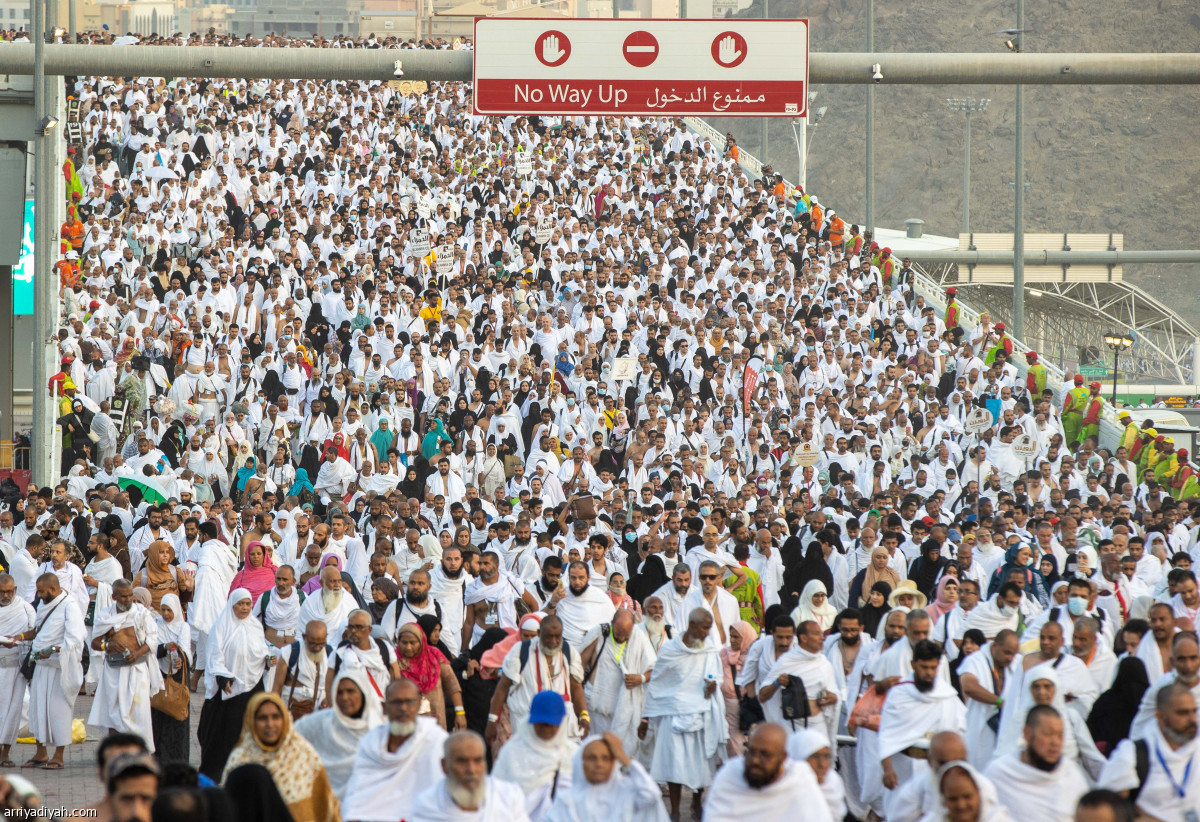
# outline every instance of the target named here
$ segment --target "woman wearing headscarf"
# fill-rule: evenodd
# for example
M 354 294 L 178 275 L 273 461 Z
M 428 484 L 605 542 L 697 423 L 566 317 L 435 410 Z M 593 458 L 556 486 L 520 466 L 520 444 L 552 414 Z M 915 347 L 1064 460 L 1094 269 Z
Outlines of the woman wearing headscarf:
M 954 609 L 958 601 L 958 592 L 959 586 L 957 577 L 951 576 L 944 576 L 938 583 L 936 589 L 936 595 L 925 609 L 934 624 L 938 623 L 942 616 Z
M 283 699 L 274 692 L 253 694 L 245 708 L 240 740 L 229 756 L 224 775 L 243 765 L 257 764 L 266 767 L 294 822 L 340 822 L 340 806 L 320 757 L 309 742 L 296 731 Z
M 203 751 L 199 771 L 214 780 L 219 779 L 225 769 L 226 761 L 237 742 L 241 722 L 251 697 L 262 688 L 262 679 L 266 665 L 266 641 L 261 621 L 251 616 L 253 600 L 249 590 L 237 589 L 230 594 L 225 608 L 208 635 L 204 668 L 205 702 L 200 719 L 197 734 Z
M 445 711 L 445 695 L 449 695 L 455 709 L 453 724 L 454 731 L 467 728 L 460 687 L 448 660 L 441 652 L 429 645 L 423 629 L 415 623 L 408 623 L 400 628 L 397 634 L 397 660 L 402 677 L 412 680 L 418 687 L 422 696 L 421 714 L 434 716 L 442 727 L 447 727 Z
M 918 590 L 922 593 L 932 602 L 936 585 L 948 561 L 941 556 L 941 544 L 936 540 L 931 538 L 925 540 L 920 547 L 921 555 L 910 564 L 908 574 L 909 579 L 915 583 Z
M 1009 580 L 1009 575 L 1012 571 L 1019 570 L 1025 575 L 1025 595 L 1041 600 L 1037 595 L 1043 587 L 1040 571 L 1036 570 L 1032 563 L 1033 551 L 1026 543 L 1017 543 L 1006 549 L 1004 563 L 993 574 L 989 582 L 987 599 L 995 595 L 1003 583 Z
M 618 609 L 627 609 L 635 615 L 635 619 L 639 619 L 642 612 L 641 605 L 632 598 L 627 591 L 627 587 L 624 575 L 619 571 L 614 570 L 608 577 L 606 594 L 613 603 L 614 607 Z
M 804 728 L 790 734 L 787 745 L 788 756 L 795 762 L 806 762 L 813 772 L 821 789 L 821 793 L 829 807 L 831 819 L 837 822 L 845 818 L 846 814 L 845 787 L 841 777 L 833 767 L 833 754 L 828 737 L 823 730 L 816 728 Z
M 234 489 L 231 495 L 234 499 L 241 502 L 245 502 L 244 498 L 245 491 L 251 479 L 255 478 L 257 461 L 255 457 L 251 455 L 246 458 L 244 463 L 237 470 L 235 474 L 233 483 Z
M 344 802 L 345 796 L 359 743 L 366 732 L 385 721 L 382 705 L 362 666 L 350 665 L 340 669 L 333 683 L 333 705 L 305 716 L 296 722 L 295 729 L 315 750 L 324 766 L 331 786 L 339 801 Z
M 1049 604 L 1057 584 L 1063 581 L 1058 569 L 1058 562 L 1053 553 L 1046 553 L 1040 558 L 1038 568 L 1042 577 L 1039 586 L 1042 590 L 1039 592 L 1038 599 Z
M 480 490 L 485 498 L 494 499 L 496 490 L 505 486 L 506 480 L 503 461 L 499 455 L 495 442 L 489 442 L 486 447 L 485 457 L 482 464 Z
M 406 467 L 404 479 L 399 484 L 398 489 L 406 498 L 413 499 L 424 499 L 424 481 L 421 477 L 420 471 L 416 465 L 410 465 Z
M 784 591 L 788 593 L 783 599 L 787 607 L 795 607 L 799 598 L 797 592 L 801 592 L 811 580 L 817 580 L 824 585 L 826 592 L 833 589 L 834 580 L 832 571 L 825 559 L 823 546 L 815 538 L 809 544 L 801 561 L 793 567 L 784 571 Z
M 231 590 L 240 588 L 249 591 L 255 603 L 265 591 L 272 589 L 277 567 L 263 542 L 256 540 L 248 543 L 243 553 L 243 565 L 231 583 Z
M 832 628 L 838 612 L 829 600 L 828 594 L 825 584 L 819 580 L 813 579 L 808 582 L 801 593 L 797 607 L 792 611 L 791 616 L 793 623 L 798 626 L 805 621 L 813 621 L 819 625 L 823 633 L 828 633 Z
M 1054 662 L 1047 662 L 1035 666 L 1025 671 L 1015 706 L 1006 703 L 1001 714 L 1001 727 L 996 737 L 995 756 L 1000 757 L 1018 750 L 1025 745 L 1022 735 L 1028 713 L 1036 706 L 1049 705 L 1055 708 L 1063 719 L 1062 759 L 1077 763 L 1093 781 L 1098 778 L 1106 760 L 1096 747 L 1084 718 L 1079 712 L 1067 707 L 1064 691 Z
M 422 441 L 422 455 L 427 461 L 439 452 L 441 441 L 452 441 L 445 431 L 444 424 L 440 418 L 435 418 L 427 425 L 427 432 Z
M 1137 713 L 1143 697 L 1150 684 L 1145 665 L 1141 659 L 1134 656 L 1121 659 L 1112 687 L 1097 698 L 1087 719 L 1088 728 L 1098 749 L 1110 757 L 1120 740 L 1128 738 L 1133 721 Z
M 933 779 L 937 789 L 937 799 L 935 808 L 923 817 L 922 822 L 1012 822 L 1009 812 L 999 803 L 995 786 L 966 761 L 955 761 L 944 764 Z M 953 812 L 948 806 L 951 796 L 955 806 Z M 1020 788 L 1010 786 L 1015 790 Z
M 423 614 L 417 617 L 416 623 L 422 630 L 429 646 L 441 652 L 446 659 L 450 661 L 451 655 L 446 645 L 441 639 L 442 631 L 442 623 L 436 614 Z
M 319 590 L 321 586 L 320 579 L 320 572 L 329 565 L 333 565 L 338 568 L 339 572 L 343 571 L 344 563 L 339 554 L 330 551 L 323 554 L 318 564 L 319 569 L 314 576 L 307 580 L 301 587 L 301 592 L 307 595 Z
M 308 472 L 305 468 L 301 467 L 296 469 L 295 479 L 292 485 L 287 489 L 286 496 L 293 496 L 300 497 L 304 492 L 314 493 L 314 488 L 310 479 Z
M 729 737 L 726 743 L 726 751 L 728 758 L 742 755 L 744 744 L 744 735 L 739 726 L 739 717 L 740 690 L 735 684 L 745 662 L 747 651 L 758 636 L 756 629 L 752 624 L 741 619 L 730 627 L 730 645 L 721 648 L 719 653 L 724 675 L 721 685 L 721 694 L 725 702 Z
M 373 623 L 379 625 L 383 616 L 390 604 L 399 597 L 399 585 L 387 576 L 382 576 L 371 581 L 371 600 L 368 604 L 368 609 L 372 616 Z
M 885 581 L 879 579 L 868 591 L 865 603 L 859 610 L 862 618 L 862 629 L 868 636 L 875 636 L 878 627 L 891 609 L 889 598 L 892 592 L 892 585 Z
M 377 430 L 373 433 L 369 439 L 369 443 L 375 450 L 379 464 L 388 462 L 388 451 L 391 449 L 395 439 L 395 433 L 389 428 L 389 421 L 386 417 L 382 417 L 379 421 Z
M 190 652 L 192 640 L 190 628 L 184 618 L 182 605 L 176 593 L 166 593 L 161 599 L 158 614 L 155 619 L 158 632 L 157 658 L 164 680 L 171 677 L 186 690 L 188 686 L 191 663 Z M 152 728 L 156 756 L 163 762 L 179 761 L 186 762 L 189 757 L 189 743 L 190 715 L 178 720 L 152 706 L 151 714 Z
M 167 540 L 155 540 L 146 550 L 144 567 L 133 578 L 134 585 L 146 588 L 150 592 L 152 606 L 155 611 L 166 594 L 178 594 L 180 590 L 178 582 L 178 567 L 172 564 L 175 558 L 175 550 Z
M 558 793 L 541 822 L 668 822 L 669 816 L 663 803 L 661 790 L 641 764 L 630 757 L 614 734 L 610 733 L 601 736 L 591 736 L 585 739 L 574 754 L 570 787 Z

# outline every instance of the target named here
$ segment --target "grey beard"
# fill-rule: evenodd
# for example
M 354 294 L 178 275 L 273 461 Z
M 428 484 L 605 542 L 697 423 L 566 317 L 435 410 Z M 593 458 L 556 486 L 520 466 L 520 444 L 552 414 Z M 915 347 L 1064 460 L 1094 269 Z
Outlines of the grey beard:
M 699 650 L 703 648 L 705 644 L 705 640 L 701 638 L 699 639 L 684 638 L 683 642 L 686 647 L 692 650 Z
M 665 629 L 665 617 L 655 617 L 647 615 L 644 620 L 648 632 L 657 635 L 663 633 Z
M 325 657 L 324 651 L 319 651 L 315 653 L 309 650 L 306 645 L 305 649 L 305 653 L 307 657 L 318 669 L 324 661 Z
M 412 735 L 416 729 L 416 722 L 409 722 L 391 721 L 389 724 L 389 734 L 396 737 L 407 737 Z
M 539 647 L 543 655 L 552 660 L 557 659 L 561 654 L 561 646 L 551 649 L 549 649 L 542 645 L 539 640 Z
M 133 603 L 124 604 L 117 602 L 115 605 L 117 612 L 121 613 L 125 613 L 129 611 L 132 607 Z
M 481 780 L 480 784 L 474 789 L 467 788 L 452 777 L 446 775 L 446 783 L 448 792 L 452 800 L 461 809 L 476 809 L 482 807 L 486 798 L 486 780 Z
M 343 590 L 329 591 L 323 589 L 321 594 L 323 607 L 326 613 L 333 611 L 340 605 L 343 594 Z

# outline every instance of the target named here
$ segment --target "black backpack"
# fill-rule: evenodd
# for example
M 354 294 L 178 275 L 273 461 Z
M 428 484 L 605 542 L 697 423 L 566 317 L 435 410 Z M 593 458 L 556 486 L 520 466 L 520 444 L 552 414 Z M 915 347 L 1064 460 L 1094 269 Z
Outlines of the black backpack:
M 784 719 L 790 722 L 794 729 L 797 720 L 802 720 L 807 728 L 807 720 L 812 716 L 811 707 L 805 685 L 800 677 L 794 675 L 789 677 L 789 683 L 779 690 L 781 711 Z
M 1130 792 L 1129 797 L 1129 802 L 1135 802 L 1143 789 L 1150 767 L 1148 744 L 1144 739 L 1134 740 L 1136 763 L 1136 772 L 1138 783 Z

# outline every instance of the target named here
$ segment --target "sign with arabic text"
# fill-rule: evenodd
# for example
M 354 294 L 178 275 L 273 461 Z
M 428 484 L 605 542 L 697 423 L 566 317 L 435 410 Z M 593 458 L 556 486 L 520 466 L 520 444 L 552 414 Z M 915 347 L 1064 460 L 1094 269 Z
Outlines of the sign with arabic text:
M 633 116 L 805 116 L 808 94 L 808 21 L 803 19 L 737 20 L 699 19 L 568 19 L 481 17 L 475 20 L 474 105 L 478 115 L 518 114 Z

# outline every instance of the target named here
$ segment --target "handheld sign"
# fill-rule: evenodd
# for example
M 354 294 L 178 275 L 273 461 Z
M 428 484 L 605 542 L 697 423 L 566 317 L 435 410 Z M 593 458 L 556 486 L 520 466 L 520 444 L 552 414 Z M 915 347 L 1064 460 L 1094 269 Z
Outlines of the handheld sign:
M 609 379 L 615 382 L 633 379 L 637 373 L 637 357 L 619 357 L 614 359 L 612 369 L 610 373 Z
M 410 234 L 410 239 L 414 256 L 421 258 L 428 256 L 431 248 L 429 232 L 425 229 L 416 229 Z
M 793 461 L 797 464 L 803 467 L 807 467 L 815 465 L 818 463 L 820 455 L 813 447 L 811 443 L 807 442 L 801 446 L 801 450 L 793 456 Z
M 993 426 L 993 419 L 991 414 L 985 408 L 975 407 L 968 413 L 965 426 L 966 430 L 970 433 L 981 433 L 987 430 Z
M 532 173 L 533 167 L 532 161 L 528 152 L 517 152 L 514 156 L 514 165 L 518 174 L 524 177 L 528 177 Z
M 1030 434 L 1021 434 L 1012 441 L 1012 450 L 1015 455 L 1023 459 L 1029 459 L 1035 457 L 1039 450 L 1037 442 Z
M 428 219 L 432 210 L 431 202 L 427 198 L 422 198 L 417 203 L 416 209 L 418 216 L 424 219 Z
M 535 231 L 535 241 L 540 245 L 545 245 L 551 238 L 557 223 L 552 217 L 540 217 L 537 221 Z
M 436 247 L 436 270 L 439 275 L 445 275 L 451 270 L 454 261 L 452 245 L 442 244 Z

